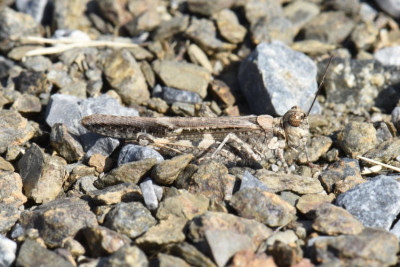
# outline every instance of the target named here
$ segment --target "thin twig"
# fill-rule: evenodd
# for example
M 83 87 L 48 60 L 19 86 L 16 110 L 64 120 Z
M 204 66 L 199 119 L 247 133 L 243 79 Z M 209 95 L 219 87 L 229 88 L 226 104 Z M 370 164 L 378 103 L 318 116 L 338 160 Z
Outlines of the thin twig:
M 400 168 L 390 165 L 386 164 L 383 163 L 375 160 L 360 156 L 357 156 L 358 159 L 361 159 L 367 162 L 383 166 L 384 167 L 395 171 L 400 172 Z
M 137 44 L 120 42 L 96 40 L 94 41 L 79 41 L 71 39 L 66 38 L 60 39 L 52 39 L 37 37 L 30 36 L 19 39 L 23 42 L 26 43 L 56 44 L 57 46 L 41 48 L 36 49 L 32 50 L 26 52 L 25 56 L 30 56 L 45 55 L 61 53 L 74 48 L 85 47 L 102 47 L 106 46 L 106 47 L 129 48 L 136 48 L 140 46 Z

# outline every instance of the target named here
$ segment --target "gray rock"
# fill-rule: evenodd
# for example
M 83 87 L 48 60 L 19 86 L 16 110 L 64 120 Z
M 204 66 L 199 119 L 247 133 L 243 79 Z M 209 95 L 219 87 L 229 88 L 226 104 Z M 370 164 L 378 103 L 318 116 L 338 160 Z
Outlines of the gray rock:
M 220 0 L 216 1 L 210 0 L 200 0 L 202 1 L 196 0 L 189 0 L 188 3 L 188 7 L 191 12 L 199 14 L 206 16 L 210 16 L 219 11 L 226 8 L 230 8 L 234 3 L 234 1 L 232 0 Z
M 158 75 L 166 86 L 197 93 L 200 97 L 204 98 L 207 94 L 207 88 L 209 83 L 211 79 L 211 74 L 207 70 L 200 66 L 195 65 L 190 63 L 166 60 L 160 61 L 153 61 L 153 69 Z
M 35 21 L 39 23 L 42 22 L 43 16 L 45 12 L 45 9 L 48 2 L 47 0 L 34 1 L 30 0 L 17 0 L 15 4 L 16 4 L 17 9 L 21 12 L 31 15 L 35 20 Z
M 194 157 L 192 154 L 182 154 L 171 159 L 161 162 L 153 167 L 151 175 L 158 184 L 168 185 L 173 183 L 177 178 L 179 174 L 183 171 Z
M 154 36 L 154 40 L 163 40 L 171 37 L 175 34 L 180 33 L 185 31 L 189 24 L 189 16 L 185 15 L 181 15 L 174 17 L 169 20 L 162 23 L 159 26 L 155 31 Z
M 193 104 L 197 103 L 201 103 L 202 101 L 201 97 L 196 93 L 184 90 L 180 90 L 164 86 L 162 92 L 162 99 L 168 103 L 168 104 L 172 104 L 176 102 L 192 103 Z
M 23 182 L 25 194 L 31 199 L 37 203 L 45 203 L 54 200 L 63 190 L 63 184 L 67 177 L 66 167 L 66 162 L 63 158 L 55 156 L 51 156 L 43 152 L 34 142 L 24 155 L 19 161 L 18 164 Z
M 0 266 L 9 267 L 14 261 L 16 257 L 17 243 L 9 239 L 2 235 L 0 235 Z
M 295 217 L 295 208 L 274 193 L 262 191 L 258 188 L 246 188 L 235 193 L 232 198 L 230 204 L 238 213 L 242 217 L 256 220 L 271 227 L 284 226 L 291 222 Z
M 392 177 L 380 175 L 338 196 L 336 201 L 337 205 L 341 206 L 344 208 L 354 216 L 367 227 L 380 227 L 389 230 L 393 222 L 396 218 L 400 211 L 400 184 Z
M 251 103 L 251 111 L 256 114 L 263 114 L 282 115 L 288 111 L 292 106 L 299 106 L 307 111 L 310 106 L 317 89 L 316 77 L 317 71 L 315 63 L 309 58 L 303 54 L 292 50 L 280 42 L 274 42 L 270 44 L 264 43 L 257 46 L 255 51 L 241 63 L 239 73 L 240 88 L 246 98 L 248 103 Z M 312 113 L 320 113 L 320 107 L 317 102 L 313 108 Z
M 182 243 L 175 244 L 171 244 L 171 245 L 167 247 L 169 253 L 183 259 L 192 266 L 199 267 L 215 267 L 216 265 L 212 262 L 210 258 L 207 257 L 198 250 L 192 245 L 186 242 L 180 242 Z
M 317 264 L 332 266 L 391 266 L 397 262 L 396 254 L 399 248 L 399 244 L 396 236 L 382 229 L 370 228 L 366 228 L 360 235 L 342 235 L 335 237 L 328 237 L 322 236 L 310 239 L 308 242 L 313 258 Z
M 222 37 L 223 37 L 228 41 L 232 43 L 241 43 L 243 40 L 247 32 L 246 28 L 241 25 L 240 24 L 234 12 L 229 9 L 224 9 L 214 15 L 214 18 L 217 24 L 218 29 Z
M 18 206 L 12 204 L 8 204 L 0 203 L 0 233 L 2 234 L 6 234 L 15 224 L 20 217 L 21 211 L 20 211 Z
M 119 154 L 118 161 L 118 166 L 122 165 L 123 164 L 135 161 L 139 161 L 145 159 L 151 158 L 155 158 L 157 160 L 157 164 L 158 163 L 162 162 L 164 159 L 157 151 L 151 148 L 141 146 L 137 145 L 129 144 L 124 146 L 121 150 Z
M 52 130 L 50 136 L 50 140 L 51 144 L 59 154 L 69 162 L 73 162 L 79 160 L 84 156 L 84 152 L 82 147 L 76 138 L 76 137 L 70 134 L 65 126 L 61 124 L 57 123 L 53 125 Z
M 313 18 L 320 13 L 320 11 L 319 7 L 315 4 L 311 2 L 303 1 L 296 1 L 290 3 L 283 8 L 283 12 L 286 18 L 287 18 L 292 22 L 294 31 L 294 34 L 296 34 L 302 29 L 305 24 Z
M 342 149 L 346 152 L 346 154 L 354 158 L 358 155 L 361 155 L 373 148 L 374 148 L 377 143 L 376 131 L 373 124 L 365 122 L 358 122 L 354 121 L 347 124 L 343 130 L 338 136 L 338 140 Z
M 0 203 L 8 205 L 15 205 L 17 208 L 27 202 L 27 197 L 23 194 L 22 189 L 23 184 L 21 176 L 17 173 L 11 172 L 4 172 L 0 171 Z
M 158 253 L 157 256 L 157 262 L 159 265 L 157 266 L 166 266 L 185 267 L 189 267 L 190 265 L 183 260 L 178 257 L 176 257 L 166 254 L 162 253 Z
M 97 266 L 102 267 L 115 266 L 115 267 L 119 266 L 121 267 L 126 266 L 130 266 L 145 267 L 149 266 L 149 263 L 145 253 L 136 246 L 124 246 L 110 256 L 106 258 L 102 258 Z
M 251 173 L 246 170 L 243 175 L 242 179 L 241 180 L 240 190 L 247 188 L 258 188 L 263 191 L 270 191 L 270 190 L 267 185 L 266 185 L 260 181 L 257 177 L 253 176 Z
M 65 125 L 71 131 L 76 134 L 79 133 L 80 123 L 81 116 L 80 109 L 80 104 L 82 100 L 76 97 L 67 95 L 55 94 L 51 96 L 51 97 L 46 110 L 46 122 L 51 128 L 57 123 L 61 123 Z
M 27 57 L 23 63 L 22 61 L 23 66 L 29 70 L 37 72 L 47 72 L 51 69 L 52 63 L 50 59 L 46 57 L 42 56 L 33 56 L 31 57 Z
M 96 216 L 90 210 L 90 208 L 87 202 L 83 200 L 75 198 L 61 198 L 39 206 L 35 209 L 22 212 L 21 217 L 19 221 L 25 232 L 31 228 L 35 228 L 39 231 L 39 235 L 44 241 L 47 246 L 51 248 L 62 246 L 62 241 L 67 237 L 75 236 L 81 229 L 92 226 L 97 226 Z M 43 223 L 38 224 L 38 220 Z
M 152 216 L 149 210 L 146 209 L 141 203 L 137 202 L 130 202 L 128 203 L 119 203 L 108 213 L 106 217 L 105 226 L 120 233 L 124 234 L 133 239 L 143 234 L 150 228 L 156 224 L 156 220 Z
M 400 2 L 397 0 L 378 0 L 380 1 L 375 0 L 374 2 L 382 9 L 387 13 L 393 17 L 396 18 L 400 18 L 400 8 L 399 6 Z
M 80 110 L 81 110 L 82 117 L 93 114 L 105 114 L 121 116 L 138 116 L 139 114 L 137 110 L 123 106 L 119 103 L 117 99 L 111 97 L 105 94 L 101 95 L 102 96 L 87 99 L 82 102 Z
M 16 266 L 26 267 L 33 266 L 52 266 L 69 267 L 73 267 L 74 265 L 68 261 L 59 254 L 49 250 L 42 246 L 37 242 L 33 240 L 28 238 L 22 245 L 19 252 L 16 262 Z
M 19 95 L 15 101 L 12 106 L 12 109 L 14 109 L 24 114 L 32 114 L 39 113 L 41 110 L 42 106 L 39 98 L 33 95 L 32 95 L 26 93 Z
M 142 183 L 140 183 L 140 188 L 142 192 L 144 201 L 147 208 L 151 210 L 154 210 L 158 208 L 158 199 L 155 192 L 153 185 L 153 183 L 150 177 L 144 179 Z
M 251 26 L 252 40 L 254 43 L 259 44 L 265 42 L 278 41 L 283 43 L 289 45 L 293 42 L 294 36 L 294 30 L 293 25 L 290 20 L 282 16 L 276 16 L 269 19 L 266 17 L 261 18 L 257 23 Z
M 110 205 L 122 202 L 123 201 L 138 201 L 143 199 L 142 193 L 137 185 L 130 183 L 122 183 L 120 184 L 114 185 L 106 187 L 105 189 L 95 190 L 88 192 L 89 196 L 95 204 L 100 205 Z

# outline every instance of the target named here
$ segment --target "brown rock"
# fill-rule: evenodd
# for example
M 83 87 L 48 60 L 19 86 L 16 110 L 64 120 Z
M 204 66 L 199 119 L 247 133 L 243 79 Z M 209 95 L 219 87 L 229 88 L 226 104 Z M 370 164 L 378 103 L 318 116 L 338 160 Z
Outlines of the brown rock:
M 19 219 L 21 215 L 21 210 L 20 212 L 19 207 L 13 204 L 5 204 L 0 202 L 0 233 L 4 234 L 8 232 L 15 224 L 18 219 Z
M 84 155 L 84 152 L 82 146 L 78 140 L 74 136 L 69 133 L 67 128 L 64 124 L 57 123 L 53 125 L 52 130 L 50 136 L 50 140 L 51 144 L 60 155 L 69 162 L 79 161 Z
M 167 185 L 172 184 L 178 176 L 183 169 L 187 166 L 194 156 L 191 154 L 184 154 L 175 157 L 169 160 L 165 160 L 158 164 L 153 167 L 152 172 L 152 176 L 157 183 Z
M 230 8 L 234 3 L 234 1 L 230 0 L 220 0 L 216 1 L 210 0 L 189 0 L 188 3 L 188 7 L 191 12 L 200 14 L 206 16 L 210 16 L 219 11 L 226 8 Z
M 39 98 L 33 95 L 27 94 L 20 94 L 15 101 L 12 106 L 12 109 L 14 109 L 22 113 L 28 114 L 33 113 L 37 113 L 41 111 L 42 106 Z
M 295 217 L 295 210 L 292 206 L 277 195 L 273 193 L 262 191 L 257 188 L 244 188 L 233 195 L 230 203 L 240 216 L 250 219 L 254 219 L 262 223 L 272 227 L 280 226 L 284 226 L 291 222 Z
M 327 203 L 318 207 L 316 211 L 316 217 L 312 225 L 313 229 L 319 232 L 329 235 L 338 235 L 342 234 L 347 235 L 356 235 L 360 233 L 364 230 L 363 224 L 356 219 L 356 218 L 343 208 Z
M 144 267 L 149 266 L 149 263 L 145 253 L 137 247 L 135 246 L 124 246 L 110 256 L 104 259 L 104 262 L 99 266 L 133 266 Z
M 96 205 L 110 205 L 122 202 L 123 201 L 135 201 L 143 199 L 143 197 L 140 189 L 137 185 L 130 183 L 122 183 L 120 184 L 106 187 L 105 189 L 97 190 L 88 192 L 88 194 Z
M 301 196 L 296 205 L 296 208 L 303 214 L 312 216 L 314 214 L 309 214 L 314 212 L 318 207 L 326 203 L 331 203 L 334 199 L 334 195 L 330 194 L 331 195 L 317 194 L 307 194 L 302 196 Z
M 173 255 L 183 259 L 192 266 L 199 267 L 215 267 L 216 265 L 207 257 L 198 250 L 192 245 L 186 242 L 182 242 L 177 244 L 172 244 L 166 247 L 166 251 Z
M 91 167 L 94 167 L 97 172 L 100 173 L 109 171 L 112 167 L 113 162 L 111 158 L 107 156 L 97 153 L 95 153 L 91 155 L 88 161 L 88 165 Z
M 238 18 L 236 16 L 234 12 L 228 9 L 224 9 L 214 15 L 213 17 L 216 21 L 219 32 L 225 39 L 231 43 L 237 44 L 242 42 L 247 32 L 246 28 L 239 24 Z
M 310 162 L 314 162 L 316 161 L 329 150 L 332 144 L 332 139 L 328 137 L 324 136 L 320 136 L 312 139 L 310 144 L 307 148 L 308 153 L 310 161 Z M 305 153 L 301 153 L 298 158 L 298 162 L 302 164 L 308 163 L 308 161 Z
M 393 138 L 383 142 L 378 145 L 363 155 L 365 157 L 373 159 L 384 163 L 388 163 L 391 160 L 395 159 L 400 153 L 400 138 L 396 137 L 398 138 Z
M 357 122 L 351 122 L 346 125 L 342 132 L 339 133 L 338 138 L 342 149 L 350 156 L 354 158 L 358 155 L 361 155 L 373 148 L 374 148 L 377 142 L 376 131 L 371 123 Z
M 0 174 L 4 171 L 9 172 L 13 172 L 14 170 L 14 168 L 12 164 L 4 159 L 3 157 L 0 157 Z
M 63 190 L 62 186 L 67 177 L 67 173 L 65 168 L 66 164 L 65 160 L 56 156 L 51 156 L 43 152 L 34 142 L 18 163 L 18 164 L 23 182 L 24 191 L 26 195 L 37 203 L 45 203 L 54 200 Z
M 216 80 L 216 79 L 211 82 L 211 89 L 216 96 L 227 106 L 229 107 L 233 106 L 236 101 L 236 100 L 227 84 L 220 80 Z
M 22 179 L 18 173 L 5 172 L 1 173 L 0 171 L 0 203 L 8 205 L 14 205 L 18 207 L 27 202 L 27 198 L 22 191 Z
M 272 256 L 268 256 L 264 253 L 257 253 L 257 254 L 250 250 L 243 250 L 238 252 L 233 256 L 231 266 L 234 267 L 248 266 L 249 267 L 259 267 L 263 266 L 270 267 L 277 267 Z
M 190 267 L 190 265 L 183 260 L 177 257 L 176 257 L 162 253 L 158 253 L 157 256 L 158 265 L 156 266 L 165 267 L 171 266 L 178 267 Z

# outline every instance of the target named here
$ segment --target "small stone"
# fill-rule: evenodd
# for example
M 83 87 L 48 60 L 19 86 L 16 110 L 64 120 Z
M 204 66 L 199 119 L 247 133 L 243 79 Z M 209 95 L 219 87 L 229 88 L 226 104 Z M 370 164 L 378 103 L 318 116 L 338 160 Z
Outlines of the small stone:
M 151 88 L 155 86 L 156 80 L 155 74 L 150 64 L 146 61 L 142 61 L 141 63 L 140 61 L 140 68 L 145 78 L 147 83 Z
M 10 231 L 11 229 L 19 219 L 21 215 L 21 211 L 20 211 L 18 206 L 10 204 L 4 204 L 0 202 L 0 233 L 6 233 Z
M 9 145 L 20 145 L 24 144 L 34 136 L 35 132 L 35 128 L 32 123 L 20 115 L 17 111 L 9 110 L 0 110 L 0 153 L 4 153 Z
M 14 261 L 16 257 L 17 245 L 17 243 L 9 239 L 2 235 L 0 235 L 0 266 L 8 267 L 11 266 Z
M 339 234 L 348 235 L 356 235 L 360 233 L 364 230 L 364 225 L 352 216 L 349 212 L 342 208 L 327 203 L 319 206 L 316 211 L 316 217 L 312 225 L 313 229 L 324 234 L 331 235 L 341 235 Z
M 3 170 L 4 171 L 14 172 L 15 169 L 14 169 L 13 165 L 2 157 L 0 157 L 0 174 Z
M 69 162 L 79 161 L 84 156 L 84 152 L 82 146 L 74 136 L 69 133 L 65 125 L 58 123 L 56 123 L 52 128 L 50 136 L 50 140 L 51 144 L 56 151 L 65 159 Z
M 223 164 L 213 161 L 208 162 L 208 163 L 201 165 L 197 171 L 190 179 L 187 190 L 192 193 L 200 193 L 212 200 L 220 201 L 224 200 L 228 200 L 231 198 L 234 184 L 235 182 L 235 178 L 229 174 L 227 168 Z
M 65 238 L 74 236 L 83 228 L 97 225 L 96 217 L 90 210 L 90 208 L 87 202 L 83 200 L 75 198 L 61 198 L 41 205 L 33 210 L 27 210 L 21 213 L 20 223 L 24 231 L 33 228 L 38 230 L 41 237 L 49 248 L 62 247 L 62 242 Z M 37 224 L 36 221 L 41 221 L 41 224 Z
M 192 154 L 184 154 L 175 157 L 169 160 L 166 160 L 154 166 L 151 176 L 156 180 L 154 181 L 160 184 L 168 185 L 173 183 L 183 169 L 187 168 L 186 167 L 194 157 Z
M 180 90 L 169 87 L 163 87 L 162 95 L 162 99 L 168 103 L 168 104 L 172 104 L 176 102 L 190 103 L 193 104 L 197 103 L 201 103 L 202 100 L 198 93 L 191 92 L 184 90 Z
M 281 42 L 285 44 L 289 45 L 293 42 L 294 36 L 294 32 L 293 25 L 290 20 L 282 16 L 274 16 L 270 18 L 266 17 L 262 17 L 257 23 L 251 25 L 252 41 L 256 44 L 267 43 L 271 42 L 273 40 Z
M 158 75 L 166 86 L 191 92 L 196 93 L 203 98 L 207 95 L 207 88 L 209 83 L 211 79 L 211 75 L 207 70 L 202 67 L 193 64 L 182 62 L 164 60 L 162 61 L 155 61 L 153 64 L 153 69 Z
M 328 195 L 318 194 L 307 194 L 300 197 L 296 205 L 297 210 L 301 212 L 303 214 L 307 216 L 313 217 L 315 212 L 318 208 L 320 206 L 327 203 L 331 203 L 334 199 L 334 197 L 332 194 Z
M 140 187 L 146 207 L 151 210 L 156 210 L 158 207 L 158 199 L 156 195 L 152 180 L 150 179 L 152 178 L 146 178 L 141 184 L 140 182 Z
M 185 235 L 183 232 L 183 230 L 186 225 L 187 221 L 186 219 L 172 216 L 165 220 L 161 220 L 160 223 L 154 226 L 147 230 L 145 234 L 134 241 L 140 247 L 146 251 L 163 247 L 165 245 L 172 243 L 177 243 L 181 242 L 185 240 Z
M 190 59 L 192 63 L 199 65 L 203 67 L 208 71 L 211 73 L 213 70 L 213 69 L 212 65 L 205 52 L 204 53 L 202 49 L 195 44 L 190 44 L 190 45 L 187 52 Z
M 251 173 L 246 170 L 243 175 L 242 180 L 241 178 L 240 190 L 247 188 L 258 188 L 263 191 L 270 191 L 270 189 L 257 178 L 251 174 Z
M 380 227 L 389 230 L 400 211 L 400 184 L 394 179 L 388 176 L 380 175 L 364 183 L 359 185 L 337 197 L 336 204 L 343 207 L 360 221 L 365 227 Z
M 272 256 L 268 256 L 264 253 L 259 253 L 255 254 L 253 251 L 249 250 L 243 250 L 245 251 L 240 251 L 235 254 L 232 259 L 232 263 L 231 266 L 233 267 L 250 266 L 260 266 L 277 267 Z
M 348 37 L 355 25 L 355 24 L 351 19 L 347 17 L 343 11 L 330 11 L 324 12 L 316 16 L 303 27 L 304 31 L 304 35 L 305 39 L 310 39 L 319 40 L 326 43 L 333 44 L 338 44 L 345 40 L 346 37 Z
M 140 180 L 156 163 L 156 158 L 150 158 L 144 159 L 139 161 L 126 163 L 121 165 L 113 170 L 103 177 L 99 178 L 94 185 L 98 188 L 103 188 L 107 186 L 114 185 L 121 183 L 127 182 L 137 184 Z
M 294 244 L 288 245 L 284 243 L 277 241 L 272 245 L 268 247 L 266 253 L 274 258 L 274 262 L 279 266 L 296 266 L 299 261 L 300 263 L 300 261 L 302 257 L 302 252 L 300 247 L 298 244 Z
M 178 33 L 181 33 L 185 31 L 189 24 L 189 16 L 185 15 L 179 15 L 175 17 L 174 17 L 167 21 L 162 22 L 159 26 L 155 31 L 154 36 L 154 40 L 158 41 L 159 40 L 163 40 L 168 39 L 174 35 Z
M 298 201 L 300 197 L 300 196 L 296 194 L 291 192 L 292 191 L 284 191 L 279 194 L 279 195 L 283 200 L 287 202 L 294 207 Z
M 86 252 L 85 247 L 84 247 L 76 240 L 71 237 L 68 237 L 63 240 L 62 247 L 66 249 L 70 252 L 72 256 L 77 257 L 84 255 Z
M 97 172 L 100 173 L 109 171 L 112 167 L 113 163 L 111 158 L 107 156 L 97 153 L 93 153 L 89 158 L 87 163 L 89 167 L 94 167 Z
M 221 0 L 217 1 L 207 0 L 189 0 L 188 3 L 188 7 L 191 12 L 199 14 L 206 16 L 210 16 L 219 11 L 226 8 L 230 8 L 233 5 L 234 1 L 230 0 Z
M 95 191 L 98 189 L 94 186 L 94 182 L 98 179 L 96 178 L 98 177 L 91 175 L 87 176 L 84 176 L 78 179 L 74 185 L 73 186 L 72 190 L 74 190 L 80 194 L 87 194 L 90 192 Z
M 393 138 L 393 136 L 388 126 L 385 122 L 380 122 L 378 128 L 376 129 L 377 133 L 377 142 L 380 143 L 384 142 L 385 141 L 389 140 Z
M 115 205 L 113 209 L 107 214 L 104 226 L 105 226 L 122 234 L 124 234 L 133 239 L 141 235 L 147 231 L 153 226 L 156 225 L 156 220 L 152 216 L 149 210 L 146 209 L 142 204 L 138 202 L 134 202 L 124 203 L 123 202 Z
M 370 21 L 367 21 L 364 23 L 356 25 L 352 33 L 351 34 L 351 39 L 355 45 L 358 50 L 369 50 L 374 44 L 376 40 L 379 33 L 379 32 L 378 28 L 374 25 L 374 23 Z M 381 62 L 383 65 L 390 65 L 390 63 L 388 64 L 388 57 L 383 56 L 383 57 L 378 56 L 378 55 L 382 49 L 377 51 L 374 54 L 374 58 Z M 397 60 L 395 59 L 393 60 L 389 60 L 389 62 L 395 62 Z
M 286 18 L 287 18 L 292 22 L 295 34 L 296 34 L 302 29 L 304 25 L 320 13 L 320 8 L 315 4 L 311 2 L 303 1 L 296 1 L 290 3 L 283 8 L 283 12 Z
M 204 18 L 200 19 L 192 18 L 191 23 L 185 32 L 187 36 L 191 39 L 198 45 L 208 54 L 213 54 L 214 52 L 225 51 L 230 51 L 236 48 L 236 45 L 224 42 L 217 38 L 217 32 L 213 22 L 210 20 Z
M 374 148 L 377 142 L 376 135 L 376 131 L 372 124 L 368 123 L 358 122 L 351 122 L 346 125 L 342 132 L 338 135 L 338 139 L 340 143 L 342 149 L 349 155 L 354 158 L 358 155 L 361 155 L 373 148 Z
M 162 253 L 158 253 L 157 256 L 157 266 L 164 267 L 170 266 L 181 267 L 190 267 L 190 265 L 188 264 L 183 260 L 177 257 L 172 256 L 167 254 Z
M 291 48 L 296 51 L 304 53 L 311 56 L 320 55 L 328 53 L 336 49 L 336 45 L 328 44 L 322 42 L 317 40 L 304 40 L 302 41 L 297 41 L 292 44 L 291 43 Z
M 95 169 L 91 167 L 89 167 L 81 163 L 77 163 L 75 164 L 71 164 L 67 165 L 67 169 L 69 173 L 68 177 L 64 183 L 63 187 L 66 192 L 78 179 L 79 179 L 85 176 L 95 176 L 96 174 Z
M 145 104 L 148 108 L 156 111 L 163 114 L 164 113 L 165 113 L 168 111 L 169 107 L 166 101 L 160 98 L 149 98 L 151 99 L 147 100 Z
M 245 218 L 254 219 L 271 227 L 284 226 L 291 222 L 295 217 L 295 208 L 275 194 L 261 190 L 257 188 L 246 188 L 239 191 L 233 195 L 230 203 L 234 209 L 238 212 L 239 215 Z
M 22 189 L 22 181 L 21 177 L 18 173 L 4 172 L 0 172 L 0 203 L 8 205 L 14 205 L 18 207 L 27 202 L 27 197 L 23 194 Z
M 83 234 L 85 238 L 88 245 L 89 251 L 91 256 L 96 257 L 112 254 L 122 247 L 130 244 L 130 239 L 126 236 L 118 233 L 105 227 L 101 226 L 94 226 L 96 227 L 91 227 L 83 229 Z
M 40 113 L 42 106 L 39 98 L 33 95 L 27 94 L 22 94 L 18 96 L 18 97 L 15 101 L 12 106 L 12 109 L 14 109 L 24 114 Z
M 172 244 L 168 247 L 168 251 L 173 255 L 183 259 L 192 266 L 199 267 L 215 267 L 216 265 L 207 257 L 198 250 L 192 245 L 186 242 L 182 242 L 177 244 Z
M 206 212 L 209 206 L 209 200 L 204 196 L 200 194 L 192 194 L 184 190 L 179 190 L 177 195 L 164 198 L 160 204 L 156 214 L 157 219 L 161 220 L 166 219 L 171 215 L 184 218 L 188 220 L 192 219 L 196 216 L 200 215 Z
M 400 142 L 400 138 L 396 137 L 385 141 L 381 143 L 363 155 L 365 157 L 373 159 L 384 163 L 388 163 L 390 160 L 394 160 L 399 154 L 400 156 L 400 147 L 399 149 Z
M 234 105 L 236 101 L 236 100 L 230 89 L 226 83 L 221 80 L 214 79 L 216 80 L 211 81 L 211 89 L 216 96 L 227 106 L 230 107 Z
M 322 172 L 319 179 L 322 185 L 328 194 L 329 193 L 336 192 L 340 188 L 336 188 L 339 181 L 342 189 L 344 184 L 355 186 L 364 182 L 365 181 L 362 177 L 360 168 L 358 160 L 349 158 L 343 158 L 329 166 L 326 170 Z M 351 187 L 347 189 L 351 189 Z
M 16 84 L 16 89 L 22 93 L 22 94 L 26 94 L 36 96 L 38 96 L 43 93 L 49 93 L 51 86 L 51 84 L 46 75 L 44 72 L 40 72 L 22 71 L 18 77 Z
M 91 197 L 92 201 L 98 205 L 110 205 L 122 202 L 123 201 L 135 201 L 143 199 L 142 193 L 140 189 L 137 185 L 130 183 L 123 183 L 115 185 L 109 186 L 104 189 L 98 190 L 94 190 L 86 193 Z
M 125 103 L 129 104 L 136 103 L 140 104 L 147 100 L 150 96 L 145 79 L 139 65 L 131 54 L 126 50 L 115 50 L 115 52 L 111 53 L 107 58 L 104 65 L 104 72 L 107 79 L 110 84 L 117 92 L 121 97 Z
M 276 242 L 280 242 L 287 245 L 294 245 L 299 238 L 297 236 L 293 230 L 288 230 L 284 231 L 279 231 L 274 233 L 266 240 L 266 244 L 269 246 L 271 246 Z
M 32 266 L 50 266 L 71 267 L 75 266 L 58 254 L 43 247 L 37 242 L 29 238 L 25 240 L 25 241 L 20 248 L 16 262 L 17 266 L 25 267 Z
M 24 191 L 28 198 L 32 199 L 37 203 L 45 203 L 54 200 L 63 190 L 63 184 L 67 177 L 65 166 L 66 166 L 66 160 L 56 156 L 51 156 L 45 153 L 34 143 L 30 147 L 19 161 L 18 164 L 23 182 Z
M 124 146 L 121 150 L 119 154 L 118 161 L 118 166 L 122 165 L 123 164 L 135 161 L 140 161 L 144 159 L 153 158 L 157 159 L 157 163 L 163 162 L 164 158 L 157 151 L 151 148 L 136 145 L 132 144 L 129 144 Z
M 383 10 L 390 15 L 395 18 L 400 18 L 400 9 L 398 5 L 398 1 L 396 0 L 385 0 L 377 1 L 375 0 L 374 3 L 376 4 Z
M 307 149 L 310 162 L 314 162 L 319 160 L 319 158 L 329 150 L 333 142 L 331 138 L 324 136 L 317 136 L 319 137 L 312 138 L 309 146 L 307 146 Z M 298 158 L 298 162 L 302 164 L 308 163 L 307 157 L 305 153 L 304 152 L 300 154 Z
M 194 104 L 179 102 L 174 102 L 171 107 L 171 111 L 176 115 L 178 116 L 193 117 L 196 115 L 195 106 Z
M 47 57 L 43 56 L 34 56 L 30 57 L 26 57 L 24 62 L 22 62 L 23 66 L 29 70 L 33 71 L 34 72 L 43 72 L 41 73 L 48 72 L 51 68 L 52 64 L 51 60 Z
M 228 9 L 224 9 L 217 13 L 213 16 L 216 21 L 219 32 L 223 38 L 224 38 L 231 43 L 237 44 L 242 42 L 245 36 L 247 31 L 246 28 L 239 24 L 238 18 L 236 16 L 234 12 Z
M 106 258 L 101 259 L 101 260 L 98 266 L 100 267 L 113 266 L 133 266 L 144 267 L 149 266 L 149 263 L 145 253 L 136 246 L 124 246 L 110 256 Z
M 255 172 L 255 176 L 273 192 L 275 193 L 283 191 L 292 191 L 299 194 L 303 194 L 320 193 L 325 192 L 319 181 L 310 177 L 291 174 L 286 174 L 276 173 L 262 169 Z
M 397 257 L 396 255 L 399 248 L 399 244 L 396 236 L 382 229 L 372 228 L 366 228 L 363 232 L 358 235 L 340 235 L 336 237 L 323 237 L 323 236 L 310 239 L 308 243 L 316 264 L 339 264 L 347 266 L 391 266 L 397 262 Z
M 239 76 L 240 88 L 248 103 L 251 103 L 251 111 L 256 114 L 269 114 L 281 116 L 294 106 L 302 107 L 304 110 L 308 109 L 313 97 L 317 90 L 317 84 L 315 79 L 317 71 L 315 63 L 309 58 L 303 54 L 294 51 L 285 45 L 279 42 L 274 42 L 270 44 L 264 43 L 259 44 L 249 57 L 242 61 L 239 71 Z M 313 109 L 312 113 L 319 113 L 320 107 L 317 102 Z M 252 88 L 259 88 L 256 93 Z

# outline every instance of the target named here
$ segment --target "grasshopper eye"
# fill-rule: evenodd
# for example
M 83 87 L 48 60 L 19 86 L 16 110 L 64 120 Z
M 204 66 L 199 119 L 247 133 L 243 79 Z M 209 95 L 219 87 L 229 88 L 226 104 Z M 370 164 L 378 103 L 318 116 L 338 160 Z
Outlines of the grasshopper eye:
M 304 114 L 300 115 L 296 114 L 292 114 L 291 116 L 290 114 L 288 121 L 291 126 L 295 127 L 299 127 L 304 118 Z

